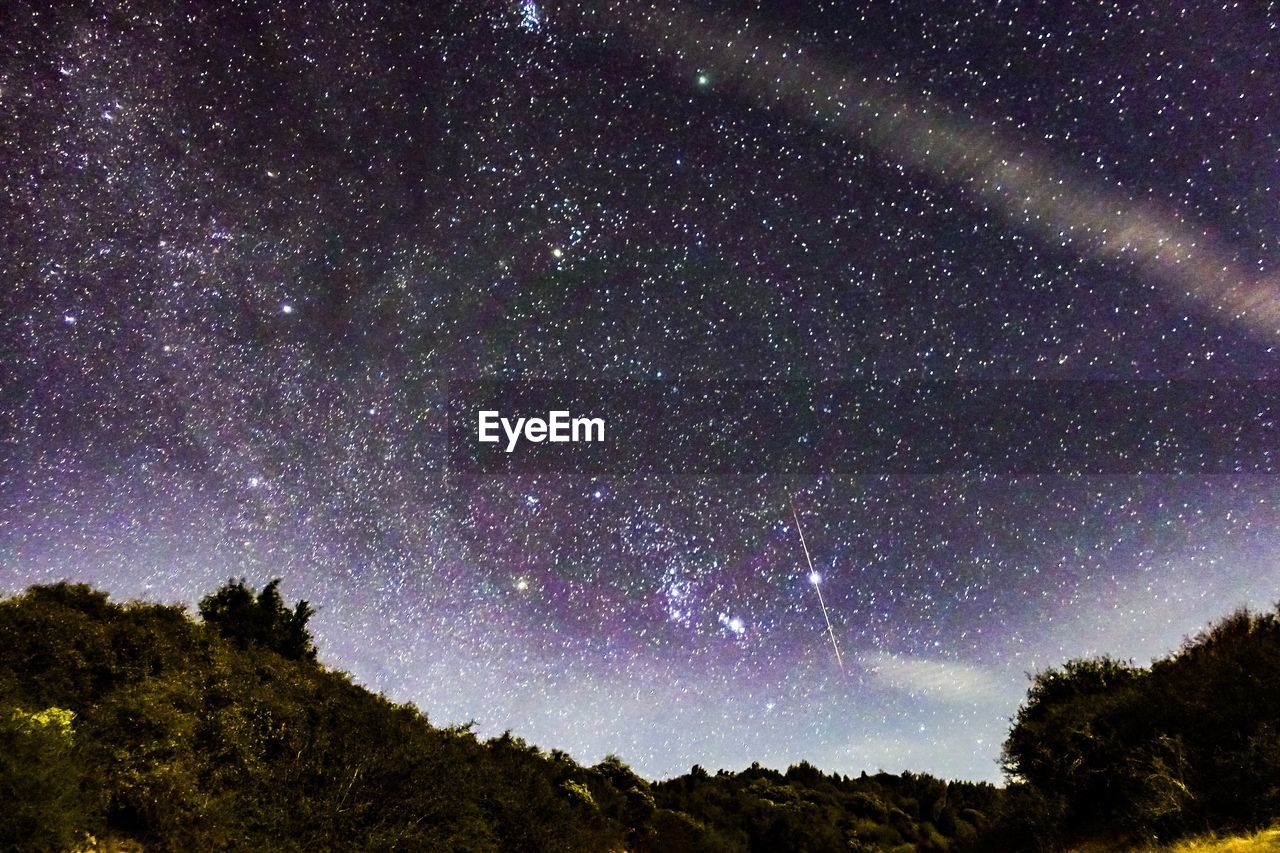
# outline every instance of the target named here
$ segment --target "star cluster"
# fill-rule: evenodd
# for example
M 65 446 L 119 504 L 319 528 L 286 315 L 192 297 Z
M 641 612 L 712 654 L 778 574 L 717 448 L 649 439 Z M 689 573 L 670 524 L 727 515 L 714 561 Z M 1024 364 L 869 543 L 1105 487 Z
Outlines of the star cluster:
M 474 721 L 485 735 L 508 730 L 589 761 L 616 751 L 646 775 L 807 759 L 829 770 L 911 769 L 995 779 L 1000 740 L 1032 669 L 1101 651 L 1145 661 L 1233 607 L 1276 599 L 1279 492 L 1270 477 L 1100 476 L 581 476 L 557 473 L 461 479 L 448 471 L 443 421 L 448 382 L 485 377 L 593 380 L 1280 378 L 1279 337 L 1177 296 L 1146 267 L 1029 226 L 896 142 L 844 129 L 768 98 L 710 52 L 655 37 L 681 15 L 761 42 L 796 104 L 831 97 L 798 63 L 810 54 L 914 100 L 1088 182 L 1096 198 L 1122 198 L 1212 245 L 1215 258 L 1267 281 L 1279 262 L 1280 13 L 1266 4 L 1237 2 L 1040 4 L 1027 2 L 736 3 L 724 8 L 542 2 L 137 3 L 16 3 L 0 25 L 0 258 L 0 584 L 9 590 L 68 576 L 124 595 L 191 602 L 229 576 L 283 577 L 286 596 L 311 599 L 322 659 L 442 722 Z M 837 667 L 814 589 L 820 585 L 847 668 Z M 811 580 L 788 504 L 793 496 L 815 564 Z

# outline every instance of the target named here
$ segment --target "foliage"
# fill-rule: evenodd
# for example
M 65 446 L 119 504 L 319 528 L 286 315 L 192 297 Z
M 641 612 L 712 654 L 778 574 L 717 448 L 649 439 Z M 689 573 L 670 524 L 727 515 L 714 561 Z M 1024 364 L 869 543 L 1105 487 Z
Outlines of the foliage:
M 590 772 L 566 760 L 555 761 L 516 741 L 481 743 L 468 730 L 433 728 L 421 712 L 377 696 L 311 661 L 311 638 L 302 635 L 308 608 L 284 608 L 272 591 L 258 594 L 234 581 L 204 601 L 209 622 L 195 622 L 180 609 L 147 604 L 116 605 L 86 586 L 66 584 L 34 588 L 0 603 L 0 704 L 6 707 L 65 709 L 73 715 L 81 813 L 40 792 L 11 764 L 2 765 L 2 784 L 18 788 L 65 818 L 70 830 L 104 839 L 132 839 L 148 850 L 243 849 L 302 850 L 604 850 L 620 847 L 625 831 L 616 820 L 565 792 L 559 783 L 571 780 L 595 789 Z M 1 826 L 0 849 L 31 849 L 30 836 L 11 820 Z M 236 614 L 245 615 L 249 625 L 235 625 Z
M 76 761 L 57 767 L 58 794 L 29 782 L 20 767 L 5 765 L 3 779 L 46 807 L 38 828 L 62 850 L 74 833 L 88 833 L 108 844 L 137 843 L 149 850 L 227 849 L 328 850 L 712 851 L 889 849 L 909 842 L 921 850 L 945 850 L 978 832 L 997 792 L 990 786 L 956 785 L 918 776 L 845 778 L 802 764 L 782 774 L 755 766 L 739 774 L 694 769 L 688 776 L 654 785 L 637 775 L 616 755 L 584 768 L 562 752 L 546 753 L 509 734 L 481 743 L 467 728 L 438 729 L 411 706 L 395 705 L 315 663 L 306 603 L 286 608 L 275 580 L 257 593 L 242 580 L 232 580 L 200 603 L 201 623 L 177 608 L 146 604 L 117 605 L 85 585 L 38 586 L 0 604 L 0 700 L 9 706 L 53 708 L 75 720 Z M 33 830 L 6 825 L 0 846 L 29 847 Z M 74 808 L 67 791 L 80 791 Z
M 71 843 L 83 817 L 78 806 L 81 771 L 74 752 L 73 713 L 65 708 L 52 707 L 34 713 L 15 707 L 0 710 L 0 804 L 0 837 L 5 843 L 26 849 L 64 849 Z
M 1190 834 L 1260 827 L 1280 811 L 1280 617 L 1239 613 L 1147 669 L 1108 659 L 1074 661 L 1036 676 L 1005 747 L 1009 787 L 945 781 L 923 774 L 829 775 L 803 761 L 782 772 L 755 765 L 737 773 L 694 768 L 684 776 L 651 784 L 614 755 L 586 768 L 561 751 L 545 752 L 510 734 L 482 742 L 468 728 L 435 728 L 416 707 L 389 702 L 316 663 L 307 603 L 286 607 L 275 580 L 258 593 L 240 579 L 203 599 L 198 622 L 180 608 L 138 603 L 121 605 L 83 584 L 39 586 L 0 602 L 0 803 L 0 849 L 292 850 L 617 851 L 652 853 L 755 851 L 1003 851 L 1060 849 L 1078 839 L 1113 839 L 1125 850 Z
M 1213 836 L 1185 840 L 1165 849 L 1167 853 L 1280 853 L 1280 829 L 1269 829 L 1245 836 L 1237 836 L 1224 838 Z
M 1179 652 L 1142 669 L 1106 658 L 1077 661 L 1037 674 L 1005 745 L 1005 768 L 1025 789 L 1009 793 L 1024 802 L 1004 819 L 1004 830 L 1021 837 L 1021 846 L 1047 848 L 1088 836 L 1119 835 L 1133 840 L 1170 839 L 1207 830 L 1256 829 L 1280 816 L 1280 614 L 1237 612 L 1187 643 Z
M 698 766 L 682 777 L 653 786 L 657 806 L 707 827 L 703 848 L 684 847 L 679 849 L 774 851 L 842 851 L 881 850 L 940 851 L 972 848 L 985 828 L 1001 794 L 990 784 L 945 781 L 923 774 L 841 776 L 822 772 L 805 762 L 782 773 L 755 765 L 740 773 L 720 772 L 712 777 Z
M 299 601 L 292 610 L 285 607 L 279 592 L 280 578 L 270 581 L 256 597 L 243 578 L 232 580 L 199 603 L 199 613 L 205 622 L 217 628 L 221 634 L 243 646 L 252 643 L 269 648 L 290 660 L 314 659 L 316 652 L 306 626 L 314 611 L 306 601 Z

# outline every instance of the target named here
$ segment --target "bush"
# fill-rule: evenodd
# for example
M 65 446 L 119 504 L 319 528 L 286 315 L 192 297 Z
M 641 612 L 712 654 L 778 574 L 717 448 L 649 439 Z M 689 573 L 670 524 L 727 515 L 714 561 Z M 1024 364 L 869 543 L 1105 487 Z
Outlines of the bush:
M 0 848 L 18 850 L 64 850 L 85 830 L 86 816 L 80 789 L 83 775 L 74 750 L 73 713 L 65 708 L 51 707 L 35 713 L 12 707 L 0 711 L 0 804 Z
M 1185 644 L 1180 651 L 1143 669 L 1109 659 L 1079 660 L 1037 675 L 1004 747 L 1005 768 L 1025 789 L 1012 790 L 1005 824 L 1019 824 L 1024 835 L 1040 845 L 1095 834 L 1172 838 L 1207 829 L 1232 830 L 1259 828 L 1277 817 L 1280 798 L 1280 614 L 1236 612 Z

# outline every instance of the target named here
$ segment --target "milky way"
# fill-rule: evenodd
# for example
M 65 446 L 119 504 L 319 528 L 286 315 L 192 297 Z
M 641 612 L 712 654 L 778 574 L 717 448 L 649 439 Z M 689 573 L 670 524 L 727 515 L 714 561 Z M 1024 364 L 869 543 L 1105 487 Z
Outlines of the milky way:
M 1271 288 L 1280 266 L 1280 9 L 1265 3 L 834 3 L 664 7 L 526 2 L 442 4 L 12 4 L 0 19 L 0 269 L 0 588 L 67 578 L 92 582 L 119 596 L 191 602 L 230 576 L 283 577 L 285 596 L 312 600 L 321 659 L 443 723 L 474 720 L 483 735 L 508 730 L 589 761 L 614 751 L 646 775 L 807 759 L 829 770 L 909 769 L 995 780 L 1000 741 L 1033 669 L 1101 651 L 1144 662 L 1234 607 L 1280 599 L 1280 488 L 1270 476 L 741 475 L 700 478 L 674 471 L 610 477 L 563 473 L 452 477 L 443 430 L 448 382 L 483 377 L 600 380 L 1280 378 Z M 808 105 L 831 102 L 835 72 L 933 117 L 898 124 L 806 115 Z M 949 131 L 945 151 L 963 157 L 982 138 L 1033 165 L 1013 183 L 922 151 L 929 128 Z M 845 667 L 838 666 L 788 503 L 793 495 Z M 732 64 L 738 32 L 775 66 Z M 1158 258 L 1170 234 L 1187 244 Z

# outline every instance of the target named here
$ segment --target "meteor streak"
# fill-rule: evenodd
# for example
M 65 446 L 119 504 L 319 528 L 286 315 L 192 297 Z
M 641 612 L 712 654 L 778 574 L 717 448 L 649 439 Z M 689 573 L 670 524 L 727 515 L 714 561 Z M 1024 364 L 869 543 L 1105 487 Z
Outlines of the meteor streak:
M 809 570 L 809 579 L 817 593 L 827 630 L 835 655 L 838 664 L 842 672 L 845 672 L 842 658 L 821 590 L 821 577 L 814 567 L 793 500 L 789 497 L 790 504 L 804 554 Z

